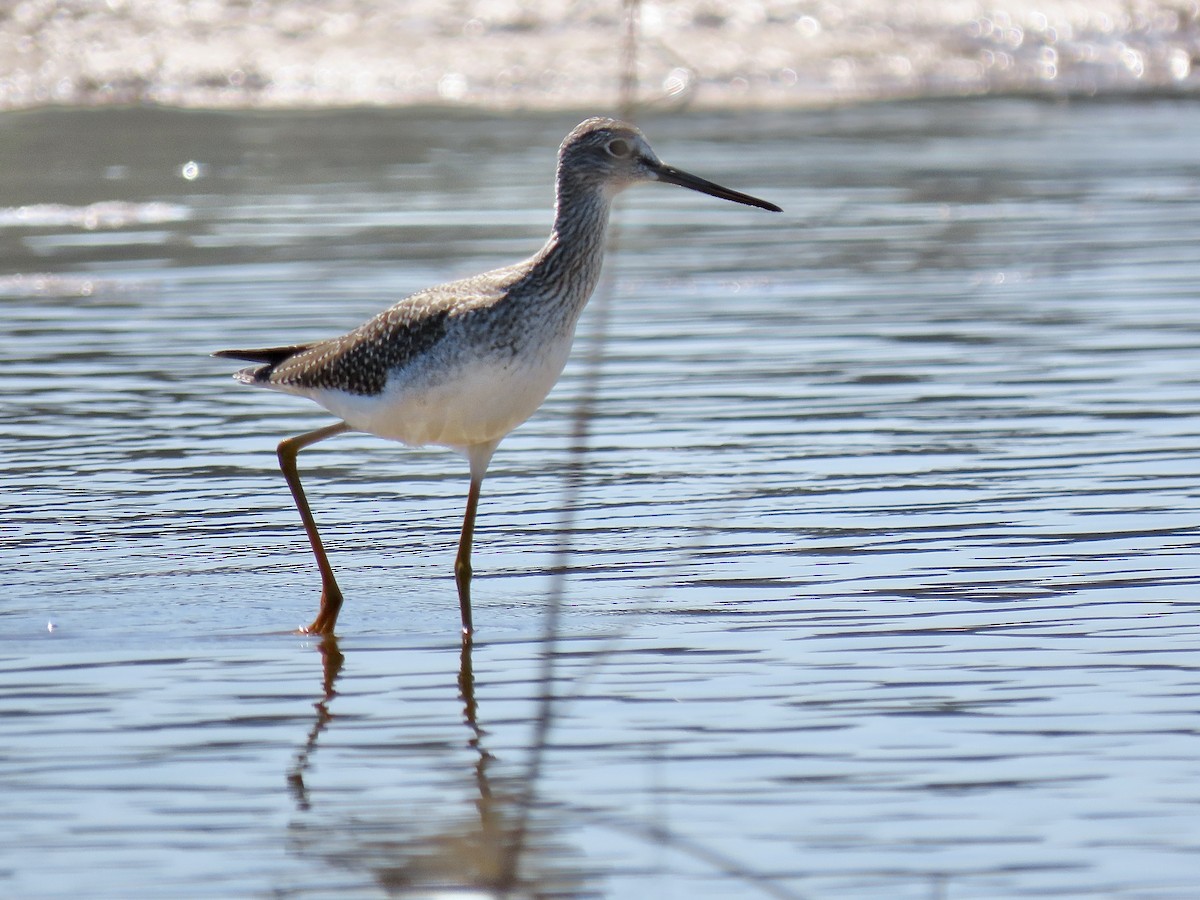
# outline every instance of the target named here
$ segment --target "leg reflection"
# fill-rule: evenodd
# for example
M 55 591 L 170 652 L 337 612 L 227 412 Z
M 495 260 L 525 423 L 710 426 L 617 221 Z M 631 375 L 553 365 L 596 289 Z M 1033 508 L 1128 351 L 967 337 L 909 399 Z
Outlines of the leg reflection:
M 426 707 L 411 708 L 404 693 L 374 696 L 371 717 L 342 712 L 339 751 L 353 755 L 354 768 L 336 773 L 337 756 L 327 757 L 321 773 L 341 783 L 338 790 L 324 794 L 313 779 L 311 764 L 319 741 L 335 717 L 330 708 L 344 660 L 332 635 L 319 644 L 323 665 L 322 695 L 314 705 L 316 717 L 286 776 L 299 813 L 289 828 L 292 851 L 310 864 L 317 859 L 340 871 L 358 873 L 392 896 L 452 887 L 489 896 L 575 896 L 581 887 L 579 852 L 562 844 L 563 822 L 535 827 L 529 824 L 531 791 L 484 747 L 490 732 L 483 727 L 474 674 L 472 637 L 463 635 L 457 681 L 460 737 L 431 740 Z M 386 774 L 394 765 L 397 783 L 414 799 L 397 805 Z M 368 779 L 359 790 L 346 789 L 358 772 Z M 452 721 L 442 720 L 447 737 L 454 732 Z M 425 759 L 428 777 L 413 770 Z M 412 741 L 403 737 L 412 728 Z
M 336 694 L 335 683 L 342 670 L 345 660 L 344 654 L 339 650 L 337 638 L 332 634 L 326 634 L 317 646 L 322 658 L 323 678 L 323 697 L 313 705 L 318 713 L 303 746 L 298 752 L 287 777 L 289 787 L 298 806 L 302 811 L 307 811 L 310 807 L 304 773 L 308 768 L 319 737 L 333 718 L 328 706 Z

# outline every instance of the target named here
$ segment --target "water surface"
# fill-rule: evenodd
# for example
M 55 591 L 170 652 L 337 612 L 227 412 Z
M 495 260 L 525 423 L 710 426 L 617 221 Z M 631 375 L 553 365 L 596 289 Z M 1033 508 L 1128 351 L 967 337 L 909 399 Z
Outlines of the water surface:
M 571 487 L 573 414 L 592 375 L 581 351 L 540 413 L 503 443 L 486 482 L 476 546 L 474 683 L 463 676 L 451 566 L 466 487 L 465 464 L 452 454 L 346 435 L 304 454 L 301 465 L 347 599 L 336 648 L 289 632 L 314 613 L 319 582 L 272 450 L 278 440 L 329 421 L 306 401 L 238 387 L 211 349 L 301 341 L 341 333 L 411 290 L 525 256 L 549 230 L 553 149 L 578 116 L 499 118 L 365 111 L 258 114 L 56 110 L 7 115 L 0 133 L 0 531 L 5 601 L 0 608 L 0 781 L 6 799 L 0 894 L 23 897 L 374 896 L 494 883 L 525 790 L 539 711 L 543 610 L 563 586 L 555 713 L 521 865 L 531 894 L 609 897 L 1191 897 L 1200 878 L 1198 510 L 1200 205 L 1199 106 L 1181 103 L 1063 105 L 991 100 L 644 122 L 665 160 L 784 206 L 779 217 L 658 185 L 635 189 L 620 204 L 602 366 L 580 481 Z M 580 327 L 584 352 L 604 319 L 595 302 Z

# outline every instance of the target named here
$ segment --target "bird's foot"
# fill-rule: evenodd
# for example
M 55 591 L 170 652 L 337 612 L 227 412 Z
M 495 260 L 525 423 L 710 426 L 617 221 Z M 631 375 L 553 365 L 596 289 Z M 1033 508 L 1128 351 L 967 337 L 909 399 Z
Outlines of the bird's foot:
M 322 592 L 318 614 L 310 625 L 299 629 L 299 633 L 314 635 L 332 635 L 343 603 L 343 596 L 335 584 L 331 589 L 327 586 Z

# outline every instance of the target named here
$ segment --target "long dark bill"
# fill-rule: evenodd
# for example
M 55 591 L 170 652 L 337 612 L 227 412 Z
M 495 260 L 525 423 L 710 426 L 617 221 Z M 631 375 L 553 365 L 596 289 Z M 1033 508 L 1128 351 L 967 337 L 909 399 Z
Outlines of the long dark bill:
M 663 164 L 655 167 L 655 173 L 660 181 L 684 187 L 722 199 L 775 212 L 782 212 L 781 208 L 773 203 L 736 191 L 732 190 L 670 166 Z

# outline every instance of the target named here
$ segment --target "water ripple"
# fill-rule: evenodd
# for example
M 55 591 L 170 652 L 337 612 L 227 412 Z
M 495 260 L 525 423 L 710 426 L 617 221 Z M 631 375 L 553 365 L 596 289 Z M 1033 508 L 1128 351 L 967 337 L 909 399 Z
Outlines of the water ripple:
M 939 896 L 1190 897 L 1200 876 L 1192 835 L 1200 557 L 1197 499 L 1200 191 L 1190 104 L 1049 104 L 994 101 L 843 109 L 797 117 L 680 118 L 645 123 L 661 153 L 681 166 L 780 202 L 789 213 L 771 220 L 650 185 L 621 201 L 610 326 L 570 539 L 557 706 L 528 833 L 528 878 L 560 896 Z M 26 180 L 27 161 L 0 146 L 0 320 L 0 535 L 7 602 L 0 612 L 0 777 L 11 820 L 27 823 L 0 864 L 0 892 L 17 896 L 375 895 L 494 878 L 521 807 L 540 695 L 541 615 L 561 557 L 563 488 L 585 355 L 578 353 L 542 412 L 503 444 L 488 479 L 478 532 L 475 671 L 459 656 L 451 565 L 467 480 L 458 458 L 349 435 L 304 455 L 306 483 L 348 596 L 340 650 L 286 632 L 313 614 L 316 575 L 272 448 L 323 419 L 304 402 L 239 389 L 211 349 L 330 336 L 422 285 L 514 259 L 534 248 L 548 222 L 552 152 L 567 124 L 344 111 L 306 138 L 313 119 L 117 110 L 85 121 L 112 140 L 73 142 L 71 113 L 26 113 L 21 123 L 65 148 Z M 203 160 L 202 177 L 180 178 L 183 160 Z M 151 137 L 174 134 L 168 160 Z

